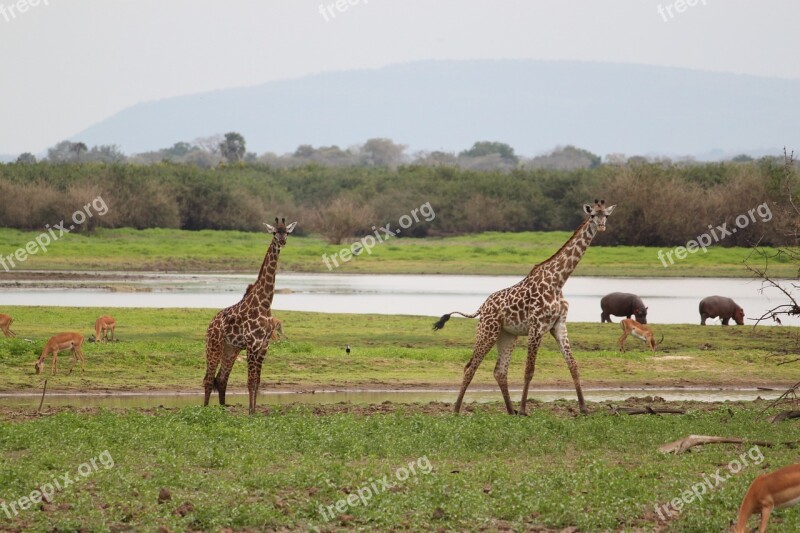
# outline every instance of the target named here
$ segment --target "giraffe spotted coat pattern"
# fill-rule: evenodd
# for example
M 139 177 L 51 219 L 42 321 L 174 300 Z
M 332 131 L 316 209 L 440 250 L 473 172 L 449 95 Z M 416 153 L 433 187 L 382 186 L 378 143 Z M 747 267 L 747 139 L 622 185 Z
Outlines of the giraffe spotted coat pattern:
M 225 396 L 228 379 L 234 363 L 241 349 L 247 351 L 249 407 L 249 413 L 254 414 L 260 380 L 262 364 L 268 350 L 270 338 L 273 332 L 274 323 L 271 319 L 271 305 L 274 294 L 275 278 L 280 250 L 285 246 L 288 234 L 295 228 L 296 222 L 286 225 L 284 218 L 279 222 L 276 217 L 274 227 L 265 223 L 273 237 L 259 271 L 258 278 L 247 290 L 239 302 L 218 312 L 209 324 L 206 335 L 206 354 L 207 366 L 204 382 L 205 399 L 203 405 L 208 405 L 213 389 L 218 391 L 220 404 L 225 406 Z
M 563 286 L 578 264 L 597 232 L 605 230 L 606 219 L 616 206 L 606 207 L 604 201 L 595 200 L 594 206 L 584 205 L 584 210 L 588 217 L 561 248 L 547 260 L 534 266 L 529 275 L 515 285 L 491 294 L 476 312 L 471 315 L 456 311 L 442 316 L 434 325 L 434 330 L 441 329 L 453 313 L 470 318 L 480 317 L 472 357 L 465 367 L 463 381 L 454 409 L 457 414 L 460 410 L 465 393 L 483 359 L 493 346 L 497 345 L 498 357 L 494 371 L 494 376 L 500 387 L 508 414 L 515 414 L 508 390 L 508 370 L 512 352 L 519 336 L 528 336 L 528 350 L 523 389 L 519 414 L 527 415 L 527 398 L 530 383 L 534 374 L 537 353 L 544 333 L 550 332 L 557 342 L 572 376 L 581 412 L 588 413 L 581 389 L 578 365 L 573 356 L 567 334 L 566 320 L 569 305 L 562 292 Z

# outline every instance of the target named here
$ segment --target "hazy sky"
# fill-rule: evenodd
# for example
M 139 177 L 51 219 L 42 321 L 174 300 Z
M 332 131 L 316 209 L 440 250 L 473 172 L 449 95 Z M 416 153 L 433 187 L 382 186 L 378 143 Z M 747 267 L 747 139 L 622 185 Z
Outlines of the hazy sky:
M 800 78 L 799 2 L 795 0 L 433 0 L 337 0 L 323 0 L 0 0 L 0 48 L 2 55 L 0 94 L 0 153 L 38 152 L 133 104 L 183 94 L 250 85 L 324 71 L 374 67 L 426 59 L 527 58 L 622 62 L 682 67 L 775 77 Z

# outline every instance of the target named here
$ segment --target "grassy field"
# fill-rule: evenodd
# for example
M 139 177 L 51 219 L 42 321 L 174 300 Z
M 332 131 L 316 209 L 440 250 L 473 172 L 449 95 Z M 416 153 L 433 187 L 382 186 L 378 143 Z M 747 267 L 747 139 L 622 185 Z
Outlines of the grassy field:
M 614 415 L 605 404 L 590 403 L 591 415 L 578 417 L 576 401 L 533 403 L 529 418 L 506 416 L 500 403 L 465 405 L 465 416 L 452 415 L 450 403 L 259 407 L 256 416 L 247 416 L 244 406 L 139 409 L 45 408 L 43 412 L 0 406 L 0 531 L 265 531 L 411 530 L 604 531 L 720 531 L 733 519 L 745 490 L 755 475 L 796 461 L 796 449 L 789 446 L 715 445 L 681 456 L 660 454 L 657 447 L 690 434 L 733 436 L 778 443 L 797 441 L 796 422 L 769 424 L 758 415 L 766 402 L 682 403 L 686 415 L 638 416 Z M 431 332 L 432 318 L 281 312 L 290 341 L 273 344 L 264 368 L 262 389 L 292 388 L 457 386 L 472 345 L 476 320 L 452 319 L 442 332 Z M 800 364 L 775 366 L 782 358 L 771 357 L 794 346 L 797 328 L 654 325 L 666 338 L 656 356 L 631 339 L 626 354 L 617 352 L 618 324 L 571 323 L 570 335 L 585 385 L 773 385 L 800 382 Z M 59 374 L 49 379 L 49 391 L 156 390 L 200 392 L 204 370 L 203 335 L 214 310 L 166 309 L 105 309 L 119 320 L 117 344 L 85 344 L 87 371 L 66 376 L 70 356 L 62 354 Z M 0 338 L 0 370 L 3 392 L 38 391 L 43 377 L 33 374 L 33 364 L 45 339 L 55 331 L 76 330 L 88 335 L 99 310 L 86 308 L 16 307 L 2 309 L 15 317 L 16 339 Z M 571 386 L 568 371 L 552 339 L 547 338 L 540 352 L 534 386 Z M 720 470 L 724 478 L 676 513 L 662 507 Z M 774 513 L 769 531 L 797 531 L 800 513 L 791 509 Z M 43 503 L 19 502 L 34 491 L 47 491 L 67 474 L 72 482 Z M 494 354 L 489 354 L 473 385 L 493 385 Z M 512 364 L 512 386 L 520 385 L 525 351 L 517 347 Z M 244 363 L 237 363 L 229 385 L 240 390 L 245 386 Z M 657 398 L 614 402 L 618 405 L 661 405 Z M 345 342 L 354 348 L 349 356 L 342 350 Z
M 164 270 L 190 272 L 195 271 L 257 271 L 268 244 L 269 234 L 228 231 L 190 231 L 155 229 L 138 231 L 128 229 L 100 230 L 91 235 L 71 233 L 52 243 L 46 252 L 27 256 L 24 262 L 14 261 L 17 269 L 34 270 Z M 347 273 L 506 274 L 525 274 L 537 263 L 555 253 L 571 234 L 565 232 L 530 233 L 488 233 L 445 238 L 407 239 L 392 239 L 375 246 L 370 255 L 365 252 L 336 268 L 330 259 L 328 264 L 337 272 Z M 745 248 L 710 248 L 707 253 L 698 252 L 672 264 L 665 258 L 666 268 L 658 256 L 658 248 L 593 246 L 584 257 L 575 274 L 587 276 L 675 276 L 732 277 L 748 275 L 742 264 L 751 252 Z M 309 272 L 329 272 L 322 256 L 333 257 L 345 245 L 330 245 L 317 236 L 292 236 L 281 255 L 280 268 L 286 271 Z M 0 228 L 0 255 L 7 257 L 34 240 L 39 233 Z M 772 276 L 797 276 L 796 267 L 775 261 L 769 265 Z M 0 264 L 0 275 L 7 275 Z M 12 262 L 5 260 L 10 271 Z
M 797 440 L 796 423 L 770 424 L 757 415 L 761 404 L 687 405 L 686 415 L 644 416 L 615 415 L 605 408 L 589 416 L 575 418 L 566 402 L 536 407 L 528 418 L 506 416 L 497 404 L 470 407 L 468 415 L 453 416 L 444 405 L 351 407 L 286 407 L 248 417 L 241 409 L 191 407 L 185 409 L 53 411 L 35 417 L 0 409 L 0 497 L 9 513 L 0 512 L 1 531 L 303 531 L 374 530 L 449 531 L 634 531 L 725 531 L 753 477 L 796 461 L 796 448 L 780 444 L 772 447 L 743 444 L 710 445 L 689 454 L 663 455 L 656 448 L 692 433 L 741 437 L 778 444 Z M 796 508 L 774 512 L 770 524 L 771 532 L 788 532 L 800 529 L 800 514 Z M 37 489 L 51 494 L 47 503 L 19 502 Z M 668 512 L 662 506 L 683 497 L 680 512 Z
M 471 353 L 477 320 L 453 318 L 439 333 L 431 330 L 433 318 L 421 317 L 280 312 L 289 340 L 272 344 L 262 375 L 263 389 L 300 389 L 334 387 L 458 387 L 463 368 Z M 769 356 L 795 347 L 797 327 L 733 327 L 686 325 L 653 325 L 656 335 L 665 337 L 657 355 L 642 349 L 639 341 L 629 337 L 627 353 L 618 353 L 617 342 L 620 332 L 618 324 L 574 323 L 569 326 L 572 346 L 579 363 L 584 385 L 750 385 L 789 384 L 800 380 L 800 364 L 775 366 L 782 358 Z M 67 375 L 71 357 L 65 352 L 58 358 L 61 371 L 48 382 L 50 390 L 140 390 L 199 391 L 205 370 L 204 341 L 206 326 L 217 310 L 189 309 L 118 309 L 104 309 L 118 319 L 117 344 L 85 344 L 86 370 Z M 2 309 L 15 318 L 16 339 L 0 338 L 0 373 L 5 377 L 0 385 L 2 391 L 28 391 L 40 387 L 42 376 L 35 375 L 32 367 L 48 337 L 59 331 L 79 331 L 88 336 L 100 311 L 92 308 L 12 307 Z M 571 377 L 552 337 L 546 336 L 538 357 L 534 386 L 572 386 Z M 510 377 L 512 386 L 520 386 L 526 353 L 524 338 L 514 352 Z M 491 352 L 480 369 L 473 383 L 495 386 L 493 371 L 495 355 Z M 228 386 L 241 391 L 246 385 L 245 363 L 236 363 Z M 348 343 L 353 347 L 350 356 L 343 349 Z

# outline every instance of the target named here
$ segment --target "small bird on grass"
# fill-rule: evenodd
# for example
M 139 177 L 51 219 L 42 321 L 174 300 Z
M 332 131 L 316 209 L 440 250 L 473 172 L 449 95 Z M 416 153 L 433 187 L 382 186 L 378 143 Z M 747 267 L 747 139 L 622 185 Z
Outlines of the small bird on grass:
M 347 344 L 345 350 L 347 354 L 349 354 L 351 353 L 351 349 L 349 344 Z

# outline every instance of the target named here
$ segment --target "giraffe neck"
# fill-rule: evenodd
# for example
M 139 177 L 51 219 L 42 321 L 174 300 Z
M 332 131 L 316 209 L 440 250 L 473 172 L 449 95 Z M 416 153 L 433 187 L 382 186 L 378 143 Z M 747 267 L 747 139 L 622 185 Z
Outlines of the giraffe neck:
M 277 236 L 275 236 L 270 244 L 259 271 L 258 277 L 253 286 L 251 293 L 257 296 L 259 305 L 264 308 L 270 309 L 274 294 L 275 282 L 275 278 L 280 251 L 280 247 L 277 243 Z
M 545 270 L 554 274 L 554 281 L 559 291 L 563 286 L 569 277 L 575 269 L 592 241 L 598 230 L 587 220 L 580 226 L 560 249 L 551 257 L 538 265 L 531 271 L 531 275 L 538 270 Z

